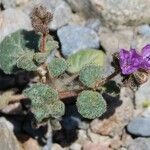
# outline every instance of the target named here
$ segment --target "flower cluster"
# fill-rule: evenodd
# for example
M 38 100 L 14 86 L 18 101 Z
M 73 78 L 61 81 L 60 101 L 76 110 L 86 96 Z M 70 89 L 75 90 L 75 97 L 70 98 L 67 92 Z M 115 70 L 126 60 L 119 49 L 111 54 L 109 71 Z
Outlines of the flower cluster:
M 119 57 L 120 65 L 122 73 L 122 74 L 127 75 L 131 74 L 139 69 L 149 70 L 150 68 L 150 44 L 146 45 L 141 51 L 141 53 L 138 53 L 135 49 L 131 49 L 130 51 L 123 49 L 120 50 Z

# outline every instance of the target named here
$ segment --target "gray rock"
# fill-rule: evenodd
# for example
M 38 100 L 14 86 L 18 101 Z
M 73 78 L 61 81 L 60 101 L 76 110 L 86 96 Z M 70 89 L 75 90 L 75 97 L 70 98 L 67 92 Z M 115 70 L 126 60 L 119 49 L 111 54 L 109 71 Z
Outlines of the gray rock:
M 109 57 L 110 56 L 115 52 L 118 52 L 119 50 L 119 49 L 123 48 L 129 50 L 131 46 L 132 47 L 136 48 L 139 52 L 145 45 L 150 43 L 150 36 L 140 35 L 136 35 L 133 28 L 124 26 L 122 27 L 118 27 L 118 29 L 114 30 L 113 31 L 107 28 L 101 27 L 99 31 L 100 41 L 101 41 L 101 45 L 106 51 Z M 136 28 L 135 29 L 136 31 Z M 133 38 L 134 37 L 136 38 Z
M 0 118 L 0 149 L 3 150 L 22 150 L 22 149 L 14 134 L 13 133 L 13 132 L 8 122 L 5 118 Z
M 28 2 L 30 1 L 28 0 L 0 0 L 0 3 L 3 5 L 4 9 L 13 8 L 17 6 L 19 6 Z
M 148 36 L 150 36 L 150 26 L 148 25 L 143 25 L 139 27 L 138 28 L 138 32 L 143 35 Z
M 116 1 L 110 0 L 88 0 L 91 2 L 92 6 L 95 11 L 100 17 L 103 21 L 103 23 L 107 26 L 111 26 L 115 27 L 118 25 L 124 25 L 122 24 L 131 25 L 137 25 L 145 23 L 149 24 L 150 22 L 150 10 L 149 8 L 150 4 L 150 0 L 129 0 L 114 0 Z
M 99 38 L 96 33 L 96 32 L 91 29 L 84 27 L 73 25 L 70 25 L 60 28 L 57 33 L 61 43 L 62 48 L 62 52 L 64 56 L 68 56 L 82 49 L 89 48 L 99 48 L 100 44 L 99 43 Z
M 81 150 L 82 148 L 82 146 L 78 143 L 74 143 L 70 146 L 70 150 Z
M 135 95 L 135 100 L 137 108 L 142 108 L 144 103 L 147 102 L 149 105 L 150 103 L 150 79 L 149 81 L 142 85 L 140 87 L 136 92 Z
M 131 142 L 130 145 L 128 146 L 128 150 L 150 150 L 150 138 L 135 138 L 137 139 L 133 140 L 132 144 Z
M 20 10 L 11 8 L 9 9 L 8 9 L 4 11 L 0 14 L 0 41 L 6 36 L 11 33 L 16 31 L 20 29 L 25 29 L 29 30 L 31 29 L 31 25 L 29 16 L 27 15 L 23 12 Z
M 4 8 L 5 9 L 6 9 L 10 8 L 15 7 L 15 0 L 0 0 L 0 4 L 2 4 Z
M 73 12 L 78 13 L 87 18 L 89 18 L 89 17 L 94 15 L 94 10 L 93 12 L 91 4 L 89 0 L 65 0 L 70 6 Z
M 101 25 L 101 21 L 99 19 L 95 19 L 93 18 L 88 20 L 87 21 L 85 25 L 85 27 L 86 27 L 90 28 L 96 31 L 97 33 Z
M 140 117 L 138 117 L 134 119 L 128 124 L 127 128 L 128 132 L 132 134 L 137 136 L 150 137 L 150 117 L 144 117 L 146 118 Z
M 65 150 L 58 144 L 53 144 L 51 150 Z

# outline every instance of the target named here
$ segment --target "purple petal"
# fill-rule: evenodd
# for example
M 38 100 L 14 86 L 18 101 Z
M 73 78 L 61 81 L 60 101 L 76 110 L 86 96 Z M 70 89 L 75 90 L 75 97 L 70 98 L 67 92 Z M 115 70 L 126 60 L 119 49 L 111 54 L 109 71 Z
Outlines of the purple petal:
M 143 48 L 141 53 L 143 58 L 143 68 L 146 69 L 150 69 L 150 44 L 147 45 Z
M 132 73 L 139 69 L 142 63 L 142 57 L 137 53 L 135 49 L 132 49 L 129 51 L 122 49 L 121 49 L 119 54 L 120 66 L 122 71 L 122 75 L 123 74 L 127 75 Z

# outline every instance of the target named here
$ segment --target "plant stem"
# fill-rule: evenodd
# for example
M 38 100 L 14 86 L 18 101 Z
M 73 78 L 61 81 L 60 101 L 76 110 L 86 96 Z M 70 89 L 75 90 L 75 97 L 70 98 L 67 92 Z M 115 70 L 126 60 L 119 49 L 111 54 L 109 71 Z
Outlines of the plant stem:
M 42 38 L 40 46 L 40 50 L 41 52 L 45 52 L 46 48 L 46 36 L 47 36 L 44 32 L 42 35 Z
M 105 84 L 110 80 L 120 73 L 120 70 L 116 70 L 116 71 L 107 77 L 100 81 L 96 83 L 96 89 L 101 86 Z
M 66 98 L 77 97 L 80 92 L 83 92 L 81 91 L 88 89 L 86 87 L 76 90 L 60 91 L 59 94 L 60 99 L 62 100 Z M 110 80 L 116 76 L 120 71 L 118 70 L 116 71 L 107 77 L 96 84 L 95 90 L 98 91 L 100 86 L 104 85 L 105 84 Z

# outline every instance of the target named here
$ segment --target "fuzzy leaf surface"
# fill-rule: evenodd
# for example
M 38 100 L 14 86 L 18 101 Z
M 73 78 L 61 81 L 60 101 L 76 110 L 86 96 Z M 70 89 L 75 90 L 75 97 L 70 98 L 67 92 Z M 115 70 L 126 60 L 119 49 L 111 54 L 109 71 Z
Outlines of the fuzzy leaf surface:
M 101 94 L 97 92 L 93 92 L 93 91 L 88 90 L 86 91 L 81 92 L 77 99 L 76 105 L 79 112 L 82 116 L 86 118 L 91 119 L 97 118 L 104 114 L 106 110 L 106 103 Z
M 59 99 L 57 91 L 51 87 L 47 85 L 39 83 L 38 83 L 36 84 L 35 84 L 31 87 L 24 90 L 23 94 L 29 98 L 30 98 L 31 102 L 31 106 L 32 106 L 31 110 L 33 114 L 34 114 L 37 121 L 37 122 L 41 122 L 44 119 L 51 117 L 62 117 L 60 116 L 64 115 L 64 109 L 65 111 L 64 105 Z
M 26 54 L 26 49 L 28 49 L 32 51 L 37 51 L 37 49 L 38 49 L 36 45 L 38 45 L 39 39 L 39 35 L 36 34 L 32 31 L 19 30 L 5 37 L 5 38 L 0 44 L 0 67 L 5 73 L 10 74 L 15 72 L 16 71 L 16 67 L 18 59 Z

